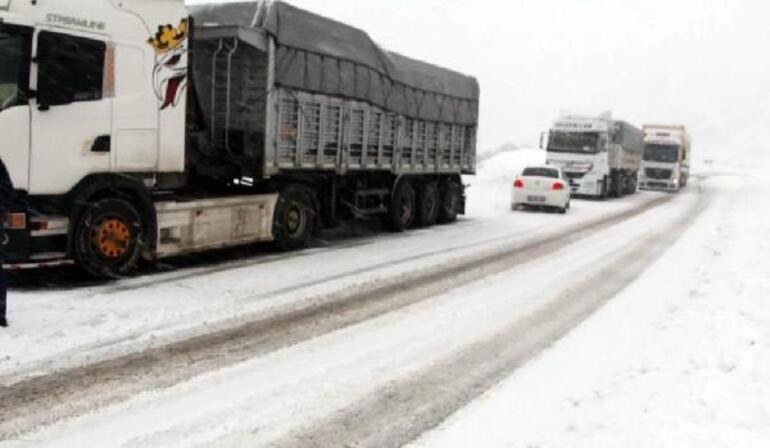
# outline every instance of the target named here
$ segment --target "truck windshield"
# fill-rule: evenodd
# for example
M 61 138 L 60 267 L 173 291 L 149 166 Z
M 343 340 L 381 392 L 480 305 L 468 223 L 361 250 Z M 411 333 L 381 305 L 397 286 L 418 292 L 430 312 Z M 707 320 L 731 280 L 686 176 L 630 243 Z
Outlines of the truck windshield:
M 28 82 L 28 70 L 30 39 L 30 33 L 23 28 L 7 25 L 0 25 L 0 111 L 26 102 L 26 93 Z
M 548 152 L 563 153 L 570 153 L 593 154 L 599 152 L 599 133 L 580 133 L 558 132 L 552 132 L 550 136 L 548 147 Z
M 647 144 L 644 151 L 644 160 L 647 161 L 669 163 L 676 163 L 679 158 L 679 147 L 671 145 Z

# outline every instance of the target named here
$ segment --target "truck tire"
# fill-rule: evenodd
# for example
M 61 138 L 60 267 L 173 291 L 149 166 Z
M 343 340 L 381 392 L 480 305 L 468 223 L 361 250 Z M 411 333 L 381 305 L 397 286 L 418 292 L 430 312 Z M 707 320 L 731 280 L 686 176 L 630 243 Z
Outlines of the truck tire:
M 439 211 L 439 202 L 440 198 L 438 186 L 437 182 L 428 182 L 421 188 L 419 198 L 419 214 L 418 219 L 420 227 L 429 227 L 437 223 Z
M 438 222 L 443 223 L 451 223 L 456 222 L 458 217 L 460 204 L 460 186 L 455 182 L 446 182 L 442 187 L 440 193 L 440 205 L 438 218 Z
M 605 175 L 602 181 L 602 189 L 600 194 L 600 198 L 603 200 L 609 199 L 610 195 L 610 177 L 606 176 Z
M 274 241 L 278 248 L 285 251 L 299 250 L 308 247 L 313 237 L 316 220 L 316 212 L 311 195 L 306 189 L 296 186 L 291 186 L 286 188 L 280 193 L 274 216 L 273 227 Z
M 407 181 L 403 181 L 398 184 L 393 195 L 389 209 L 389 223 L 393 230 L 400 232 L 405 230 L 412 226 L 417 216 L 417 199 L 415 191 L 411 184 Z
M 88 207 L 80 216 L 73 230 L 73 255 L 78 266 L 95 278 L 113 279 L 128 275 L 135 270 L 140 260 L 142 252 L 146 244 L 145 238 L 146 232 L 139 212 L 131 203 L 120 199 L 103 199 Z
M 615 198 L 622 198 L 624 194 L 625 185 L 624 184 L 624 177 L 621 173 L 616 173 L 613 177 L 612 196 Z
M 632 195 L 637 193 L 638 188 L 637 181 L 637 177 L 635 176 L 631 176 L 627 178 L 627 188 L 625 192 L 628 195 Z

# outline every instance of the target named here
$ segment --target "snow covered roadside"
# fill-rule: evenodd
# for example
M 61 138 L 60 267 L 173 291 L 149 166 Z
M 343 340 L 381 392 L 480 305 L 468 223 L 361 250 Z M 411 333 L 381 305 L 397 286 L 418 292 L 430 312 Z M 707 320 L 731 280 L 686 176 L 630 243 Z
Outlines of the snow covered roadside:
M 712 205 L 672 250 L 620 295 L 570 335 L 413 445 L 417 447 L 619 447 L 765 447 L 770 439 L 770 267 L 770 201 L 767 196 L 770 181 L 763 173 L 749 179 L 725 176 L 710 179 L 707 184 L 719 193 Z M 744 166 L 734 172 L 746 172 Z
M 481 218 L 492 217 L 509 212 L 513 182 L 516 176 L 520 174 L 523 169 L 530 165 L 537 165 L 545 163 L 546 155 L 545 151 L 534 149 L 523 148 L 515 150 L 503 151 L 479 163 L 479 172 L 477 176 L 464 178 L 464 182 L 470 186 L 467 191 L 468 199 L 468 215 Z

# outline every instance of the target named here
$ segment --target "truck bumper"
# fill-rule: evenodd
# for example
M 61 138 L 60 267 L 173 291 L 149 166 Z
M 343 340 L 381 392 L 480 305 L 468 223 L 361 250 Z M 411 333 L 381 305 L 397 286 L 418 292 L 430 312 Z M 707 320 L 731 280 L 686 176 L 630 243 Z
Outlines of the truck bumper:
M 570 178 L 570 187 L 574 196 L 595 197 L 601 197 L 603 190 L 604 176 L 600 176 L 590 173 L 589 173 L 579 178 Z
M 3 261 L 6 266 L 11 267 L 18 265 L 31 264 L 38 265 L 54 261 L 61 261 L 67 257 L 67 245 L 68 219 L 59 217 L 46 217 L 32 216 L 27 210 L 13 209 L 10 213 L 25 216 L 23 228 L 10 228 L 6 229 L 7 241 L 3 249 Z
M 639 187 L 644 190 L 667 191 L 678 191 L 680 187 L 679 183 L 675 181 L 661 180 L 644 180 L 640 182 Z

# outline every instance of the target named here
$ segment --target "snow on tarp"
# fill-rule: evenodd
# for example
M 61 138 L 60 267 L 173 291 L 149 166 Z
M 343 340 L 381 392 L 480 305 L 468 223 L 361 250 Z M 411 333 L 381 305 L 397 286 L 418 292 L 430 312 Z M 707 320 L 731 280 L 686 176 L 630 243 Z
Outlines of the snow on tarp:
M 251 1 L 231 3 L 190 6 L 191 12 L 199 25 L 235 25 L 246 28 L 258 28 L 273 36 L 276 42 L 276 83 L 282 86 L 317 93 L 339 96 L 368 102 L 393 112 L 424 120 L 476 125 L 478 120 L 479 84 L 474 78 L 381 49 L 364 31 L 278 1 L 265 6 L 264 2 Z

